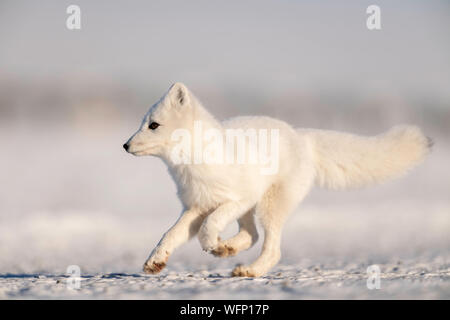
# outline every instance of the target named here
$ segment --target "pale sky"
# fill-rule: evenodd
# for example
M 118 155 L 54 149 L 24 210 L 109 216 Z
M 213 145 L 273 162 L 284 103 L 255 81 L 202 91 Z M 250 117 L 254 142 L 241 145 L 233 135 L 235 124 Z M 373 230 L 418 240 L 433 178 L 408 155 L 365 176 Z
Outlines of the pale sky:
M 222 86 L 242 86 L 273 91 L 303 89 L 351 89 L 381 91 L 406 91 L 430 94 L 450 100 L 450 3 L 446 1 L 345 1 L 287 1 L 196 1 L 77 1 L 47 0 L 43 1 L 3 0 L 0 5 L 0 76 L 30 77 L 40 79 L 76 76 L 85 76 L 102 79 L 127 79 L 165 86 L 169 83 L 180 81 L 196 85 Z M 71 4 L 80 5 L 82 14 L 82 28 L 79 32 L 66 30 L 66 7 Z M 381 7 L 382 31 L 369 31 L 366 27 L 366 9 L 372 3 Z

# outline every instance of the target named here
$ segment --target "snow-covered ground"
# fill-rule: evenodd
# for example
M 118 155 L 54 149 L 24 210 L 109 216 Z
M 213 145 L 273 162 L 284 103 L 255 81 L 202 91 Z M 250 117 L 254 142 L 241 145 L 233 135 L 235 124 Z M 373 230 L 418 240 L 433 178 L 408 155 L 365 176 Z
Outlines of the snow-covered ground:
M 35 274 L 1 275 L 0 298 L 16 299 L 20 298 L 63 299 L 197 299 L 419 299 L 449 299 L 450 269 L 440 257 L 434 260 L 425 260 L 379 264 L 382 272 L 379 289 L 368 290 L 366 283 L 367 277 L 365 270 L 368 264 L 357 263 L 335 266 L 327 265 L 323 266 L 281 265 L 264 277 L 252 279 L 248 278 L 234 278 L 229 276 L 229 270 L 212 266 L 206 268 L 177 262 L 171 267 L 172 271 L 164 272 L 160 275 L 152 276 L 139 273 L 108 273 L 86 274 L 81 277 L 80 289 L 70 289 L 67 285 L 68 277 L 63 275 Z M 192 271 L 174 271 L 185 269 Z
M 176 219 L 181 209 L 175 194 L 175 188 L 162 163 L 156 158 L 134 158 L 121 150 L 121 144 L 132 133 L 130 129 L 89 131 L 82 128 L 46 127 L 2 126 L 0 137 L 3 149 L 8 150 L 0 159 L 1 194 L 0 229 L 0 299 L 37 298 L 53 299 L 68 298 L 234 299 L 365 298 L 450 298 L 450 198 L 450 174 L 448 169 L 449 148 L 438 139 L 434 153 L 425 163 L 402 179 L 383 185 L 357 191 L 335 192 L 316 189 L 295 212 L 286 225 L 283 239 L 281 263 L 265 276 L 259 279 L 233 278 L 228 275 L 237 263 L 250 263 L 260 251 L 261 241 L 249 251 L 228 259 L 219 259 L 202 252 L 196 238 L 173 254 L 166 269 L 159 275 L 146 275 L 141 272 L 141 266 L 160 237 Z M 367 277 L 366 268 L 371 265 L 379 265 L 381 272 L 381 289 L 369 290 L 366 285 Z M 66 287 L 68 265 L 78 265 L 81 270 L 81 289 L 76 291 Z M 238 229 L 233 224 L 224 235 L 229 236 Z

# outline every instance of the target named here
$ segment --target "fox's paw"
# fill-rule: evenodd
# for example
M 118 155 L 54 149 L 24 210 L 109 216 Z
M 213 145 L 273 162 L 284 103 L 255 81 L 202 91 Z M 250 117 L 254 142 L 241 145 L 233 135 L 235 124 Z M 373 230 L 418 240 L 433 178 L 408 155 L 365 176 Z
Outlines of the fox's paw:
M 145 263 L 143 267 L 143 271 L 148 274 L 156 274 L 160 272 L 161 270 L 165 268 L 166 264 L 165 262 L 153 262 L 151 263 Z
M 217 248 L 219 247 L 219 243 L 221 240 L 219 236 L 211 236 L 206 232 L 202 231 L 204 232 L 199 232 L 198 236 L 202 249 L 207 252 L 211 252 Z
M 235 267 L 231 274 L 234 277 L 258 277 L 262 275 L 255 270 L 249 266 L 247 266 L 239 265 Z
M 155 253 L 150 256 L 150 257 L 145 263 L 143 267 L 143 271 L 148 274 L 156 274 L 160 272 L 161 270 L 165 268 L 169 255 L 168 251 L 164 252 L 160 252 L 158 249 Z
M 229 257 L 233 256 L 237 254 L 237 250 L 232 247 L 222 243 L 219 243 L 217 247 L 211 250 L 211 252 L 214 256 L 219 257 Z

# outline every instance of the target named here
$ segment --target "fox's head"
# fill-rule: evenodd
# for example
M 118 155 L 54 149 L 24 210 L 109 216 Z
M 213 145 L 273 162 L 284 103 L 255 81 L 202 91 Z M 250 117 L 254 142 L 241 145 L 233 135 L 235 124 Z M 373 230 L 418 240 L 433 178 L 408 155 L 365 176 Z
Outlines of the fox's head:
M 137 156 L 149 155 L 160 156 L 164 156 L 169 153 L 174 143 L 171 138 L 173 131 L 179 129 L 190 129 L 193 122 L 193 112 L 189 112 L 192 108 L 193 97 L 190 93 L 186 86 L 181 83 L 174 83 L 163 97 L 151 107 L 144 117 L 138 130 L 123 146 L 126 151 Z

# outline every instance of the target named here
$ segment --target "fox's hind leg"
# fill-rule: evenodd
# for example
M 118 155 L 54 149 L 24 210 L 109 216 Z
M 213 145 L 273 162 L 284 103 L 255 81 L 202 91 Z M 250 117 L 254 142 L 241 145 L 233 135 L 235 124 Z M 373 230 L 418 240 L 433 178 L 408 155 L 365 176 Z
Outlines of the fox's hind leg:
M 278 263 L 281 256 L 281 252 L 280 248 L 281 242 L 281 234 L 283 226 L 288 216 L 308 192 L 312 184 L 313 179 L 310 175 L 302 177 L 301 183 L 289 183 L 281 185 L 274 185 L 266 192 L 261 201 L 257 204 L 256 209 L 257 214 L 260 219 L 264 229 L 265 237 L 261 254 L 253 263 L 247 266 L 239 265 L 232 271 L 232 276 L 257 277 L 262 276 Z
M 256 243 L 258 239 L 258 235 L 254 218 L 255 209 L 253 208 L 245 214 L 245 215 L 238 219 L 239 227 L 239 232 L 233 237 L 229 239 L 220 241 L 218 245 L 211 253 L 216 256 L 221 257 L 228 257 L 236 255 L 239 252 L 248 249 Z

